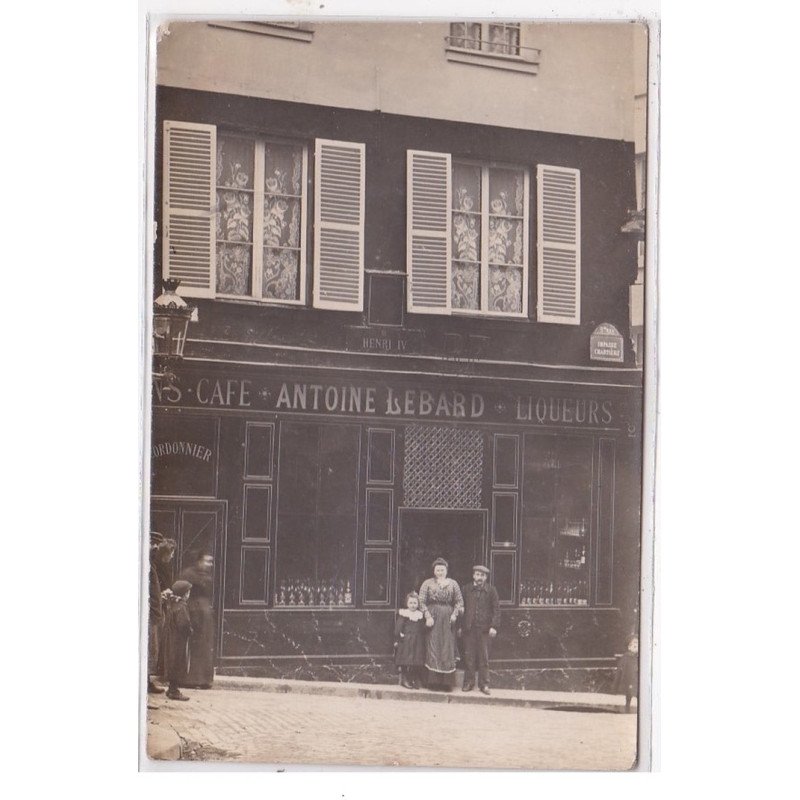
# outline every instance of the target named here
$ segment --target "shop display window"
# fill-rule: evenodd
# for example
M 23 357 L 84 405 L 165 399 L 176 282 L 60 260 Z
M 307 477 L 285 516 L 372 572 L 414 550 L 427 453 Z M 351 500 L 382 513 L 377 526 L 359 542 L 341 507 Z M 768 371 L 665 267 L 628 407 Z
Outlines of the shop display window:
M 524 459 L 521 570 L 518 601 L 521 606 L 587 606 L 589 602 L 589 571 L 592 489 L 592 440 L 587 437 L 564 437 L 529 433 L 525 436 Z
M 276 575 L 273 603 L 276 607 L 315 607 L 352 606 L 355 602 L 355 575 L 359 441 L 359 427 L 350 425 L 330 425 L 306 423 L 285 423 L 280 428 L 280 479 L 278 491 Z

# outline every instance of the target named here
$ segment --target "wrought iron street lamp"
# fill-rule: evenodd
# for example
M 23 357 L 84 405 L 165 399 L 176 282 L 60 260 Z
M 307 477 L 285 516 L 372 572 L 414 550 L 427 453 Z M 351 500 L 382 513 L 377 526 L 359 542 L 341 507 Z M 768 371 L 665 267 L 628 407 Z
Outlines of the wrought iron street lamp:
M 153 315 L 153 342 L 154 368 L 153 377 L 166 379 L 171 382 L 174 378 L 173 370 L 183 356 L 189 321 L 197 321 L 197 308 L 189 305 L 176 292 L 181 281 L 171 279 L 163 281 L 163 292 L 154 300 Z

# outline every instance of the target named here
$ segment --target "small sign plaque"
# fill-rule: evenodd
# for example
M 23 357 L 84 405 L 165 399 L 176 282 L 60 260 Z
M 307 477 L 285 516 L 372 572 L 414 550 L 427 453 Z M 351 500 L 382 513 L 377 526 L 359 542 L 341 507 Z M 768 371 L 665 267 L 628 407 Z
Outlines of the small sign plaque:
M 595 329 L 590 338 L 590 360 L 622 363 L 624 359 L 624 349 L 623 338 L 615 326 L 609 323 L 602 323 Z
M 369 328 L 349 328 L 347 335 L 347 351 L 352 352 L 377 352 L 395 354 L 419 352 L 419 332 L 405 329 L 388 327 L 371 327 Z

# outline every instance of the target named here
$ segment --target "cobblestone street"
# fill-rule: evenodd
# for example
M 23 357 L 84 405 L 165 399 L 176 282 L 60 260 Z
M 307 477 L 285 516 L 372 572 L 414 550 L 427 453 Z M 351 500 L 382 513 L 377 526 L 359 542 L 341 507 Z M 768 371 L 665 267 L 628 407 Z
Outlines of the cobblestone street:
M 184 741 L 185 759 L 268 763 L 280 765 L 307 764 L 585 770 L 625 770 L 634 764 L 636 741 L 636 715 L 582 711 L 555 711 L 532 708 L 477 706 L 459 704 L 268 693 L 215 689 L 189 692 L 190 702 L 172 702 L 162 695 L 148 696 L 150 729 L 172 728 Z

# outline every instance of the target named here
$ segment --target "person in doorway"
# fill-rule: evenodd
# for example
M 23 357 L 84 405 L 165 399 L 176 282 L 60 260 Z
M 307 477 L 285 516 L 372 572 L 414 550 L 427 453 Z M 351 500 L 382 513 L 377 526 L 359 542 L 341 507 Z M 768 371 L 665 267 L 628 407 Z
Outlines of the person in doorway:
M 191 598 L 188 603 L 192 631 L 189 641 L 189 665 L 187 674 L 182 685 L 191 688 L 210 689 L 213 683 L 214 669 L 214 615 L 212 606 L 213 588 L 213 556 L 205 551 L 201 551 L 198 555 L 195 563 L 182 571 L 179 578 L 192 584 Z
M 496 589 L 488 583 L 489 569 L 481 564 L 472 567 L 473 581 L 464 591 L 464 612 L 459 632 L 465 664 L 463 691 L 471 691 L 475 685 L 475 676 L 477 671 L 479 690 L 486 695 L 490 694 L 488 678 L 488 658 L 490 641 L 496 637 L 500 622 L 499 599 Z
M 169 699 L 183 701 L 190 700 L 187 696 L 181 693 L 179 688 L 187 674 L 188 646 L 191 633 L 190 613 L 187 604 L 191 594 L 192 585 L 188 581 L 178 580 L 172 586 L 166 597 L 166 615 L 164 634 L 165 667 L 168 684 L 166 695 Z
M 448 563 L 442 558 L 437 558 L 432 565 L 434 577 L 424 581 L 419 592 L 420 609 L 423 613 L 428 631 L 426 642 L 425 664 L 429 688 L 450 691 L 454 683 L 456 666 L 456 644 L 455 625 L 464 608 L 460 587 L 456 581 L 447 577 Z
M 406 609 L 399 609 L 395 627 L 395 664 L 399 668 L 401 677 L 400 682 L 403 687 L 411 689 L 419 689 L 421 684 L 420 672 L 424 664 L 425 656 L 425 628 L 423 612 L 419 608 L 419 598 L 416 592 L 410 592 L 406 598 Z

